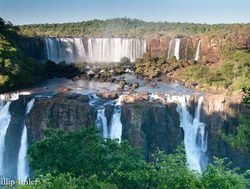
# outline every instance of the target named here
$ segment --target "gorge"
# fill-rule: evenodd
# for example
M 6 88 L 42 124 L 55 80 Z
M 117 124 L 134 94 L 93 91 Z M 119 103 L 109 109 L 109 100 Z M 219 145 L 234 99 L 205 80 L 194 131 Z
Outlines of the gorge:
M 168 176 L 171 181 L 168 186 L 172 186 L 172 181 L 187 183 L 184 188 L 192 188 L 189 183 L 198 181 L 196 187 L 206 186 L 207 175 L 214 176 L 215 172 L 225 176 L 225 172 L 245 179 L 242 173 L 250 168 L 249 152 L 233 145 L 231 138 L 241 133 L 242 117 L 249 117 L 249 110 L 241 100 L 246 95 L 245 88 L 249 86 L 250 35 L 244 32 L 233 33 L 238 26 L 219 26 L 214 30 L 213 26 L 185 24 L 178 29 L 179 25 L 175 23 L 173 31 L 164 31 L 172 24 L 160 23 L 162 30 L 150 32 L 155 24 L 150 22 L 152 27 L 138 34 L 137 29 L 113 33 L 102 32 L 93 30 L 91 34 L 70 35 L 66 33 L 49 32 L 50 25 L 41 25 L 21 26 L 21 30 L 13 36 L 3 32 L 4 40 L 0 41 L 0 90 L 5 92 L 0 94 L 0 176 L 4 178 L 18 179 L 24 182 L 31 178 L 41 179 L 39 173 L 48 178 L 63 175 L 67 177 L 66 181 L 76 178 L 90 179 L 90 184 L 96 180 L 115 184 L 120 188 L 160 188 L 165 185 L 156 179 L 167 180 Z M 46 32 L 41 34 L 24 35 L 27 29 L 31 31 Z M 217 32 L 197 32 L 198 29 L 207 28 Z M 221 163 L 232 161 L 232 164 L 224 169 Z M 234 172 L 234 167 L 240 167 L 240 172 Z M 195 32 L 189 33 L 189 27 Z M 27 86 L 25 81 L 32 81 Z M 217 160 L 213 157 L 226 158 Z M 145 26 L 139 25 L 139 30 Z M 137 20 L 132 21 L 136 26 Z M 47 27 L 48 31 L 41 28 Z M 222 182 L 227 179 L 223 177 Z
M 205 169 L 208 161 L 210 161 L 213 155 L 219 156 L 222 155 L 220 151 L 209 151 L 215 147 L 211 146 L 215 139 L 223 144 L 227 151 L 231 153 L 230 158 L 240 166 L 245 157 L 244 169 L 250 165 L 246 155 L 242 155 L 240 161 L 235 155 L 239 156 L 239 152 L 233 150 L 223 142 L 222 138 L 214 136 L 213 132 L 217 132 L 224 127 L 213 125 L 213 122 L 221 121 L 221 117 L 229 111 L 239 111 L 229 106 L 225 102 L 218 100 L 215 101 L 206 95 L 204 96 L 191 90 L 187 90 L 184 94 L 173 86 L 167 86 L 173 89 L 172 93 L 158 94 L 148 93 L 147 98 L 149 99 L 131 103 L 126 103 L 127 95 L 121 95 L 117 100 L 103 99 L 94 95 L 97 94 L 90 91 L 86 93 L 84 88 L 77 91 L 78 94 L 73 93 L 69 94 L 50 94 L 48 97 L 48 93 L 45 89 L 43 94 L 37 94 L 31 91 L 13 94 L 1 95 L 1 115 L 0 113 L 1 122 L 1 155 L 2 174 L 14 178 L 25 179 L 29 176 L 27 161 L 27 148 L 32 142 L 43 138 L 43 132 L 48 128 L 57 128 L 65 130 L 75 130 L 81 126 L 90 127 L 95 126 L 100 129 L 101 135 L 105 138 L 118 139 L 118 141 L 127 140 L 134 146 L 143 147 L 145 158 L 149 160 L 152 153 L 158 148 L 162 149 L 169 154 L 184 141 L 184 145 L 186 150 L 187 162 L 190 168 L 199 172 Z M 223 125 L 228 125 L 228 130 L 234 129 L 230 122 L 232 118 L 225 118 Z M 209 110 L 211 104 L 216 104 L 218 117 L 208 115 L 215 114 L 214 110 Z M 4 167 L 13 161 L 12 166 Z M 99 92 L 104 89 L 98 88 Z M 159 89 L 164 91 L 164 87 Z M 12 142 L 14 137 L 16 142 Z M 137 92 L 140 93 L 140 87 Z

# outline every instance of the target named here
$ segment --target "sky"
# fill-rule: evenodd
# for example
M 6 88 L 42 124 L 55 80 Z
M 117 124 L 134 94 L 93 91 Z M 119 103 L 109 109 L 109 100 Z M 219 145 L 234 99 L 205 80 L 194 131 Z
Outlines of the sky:
M 136 18 L 149 21 L 185 22 L 215 24 L 216 23 L 250 23 L 250 0 L 0 0 L 0 17 L 11 22 L 16 25 L 40 23 L 52 23 L 75 22 L 86 20 L 99 19 L 105 19 L 119 17 L 125 17 Z

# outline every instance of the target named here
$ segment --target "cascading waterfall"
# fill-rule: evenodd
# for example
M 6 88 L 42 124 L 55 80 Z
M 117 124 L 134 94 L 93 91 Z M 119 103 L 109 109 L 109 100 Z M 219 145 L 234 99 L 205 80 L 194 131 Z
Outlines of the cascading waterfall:
M 106 108 L 102 107 L 98 109 L 97 119 L 96 120 L 96 124 L 97 128 L 101 129 L 102 130 L 102 134 L 103 138 L 107 138 L 108 136 L 108 130 L 107 123 L 107 119 L 105 115 L 105 109 Z
M 184 131 L 184 141 L 188 167 L 189 165 L 190 169 L 195 170 L 201 173 L 203 169 L 206 165 L 206 158 L 205 153 L 207 150 L 207 137 L 206 126 L 204 123 L 200 122 L 200 113 L 202 105 L 203 99 L 202 95 L 199 99 L 198 104 L 198 106 L 196 107 L 194 119 L 192 116 L 189 112 L 187 107 L 188 97 L 189 96 L 173 96 L 165 95 L 168 97 L 168 101 L 173 102 L 177 102 L 177 110 L 180 116 L 180 127 L 182 127 Z
M 169 45 L 168 54 L 168 58 L 173 57 L 171 56 L 175 56 L 177 61 L 178 59 L 179 61 L 180 56 L 179 53 L 180 49 L 180 45 L 181 39 L 179 38 L 174 38 L 176 39 L 171 39 Z
M 9 108 L 11 103 L 9 100 L 0 110 L 0 175 L 3 175 L 3 157 L 5 146 L 5 138 L 8 127 L 11 119 L 11 115 L 9 111 Z
M 110 130 L 110 138 L 113 139 L 118 139 L 119 142 L 121 142 L 122 130 L 121 115 L 121 111 L 120 107 L 115 107 L 114 112 L 112 118 Z
M 138 58 L 142 57 L 142 56 L 146 51 L 146 42 L 144 39 L 128 38 L 88 38 L 90 39 L 82 38 L 44 38 L 46 59 L 54 61 L 58 63 L 64 61 L 68 63 L 73 63 L 79 61 L 84 62 L 82 61 L 93 62 L 119 62 L 122 57 L 127 57 L 133 62 Z
M 27 128 L 24 122 L 24 125 L 21 138 L 21 143 L 18 156 L 17 176 L 17 178 L 21 180 L 21 181 L 25 181 L 29 176 L 29 169 L 27 157 L 28 143 Z M 29 114 L 32 108 L 35 101 L 35 99 L 32 99 L 32 100 L 28 102 L 26 110 L 26 115 Z
M 180 46 L 180 40 L 181 42 L 180 38 L 176 38 L 175 41 L 175 47 L 174 54 L 177 60 L 179 60 L 179 56 Z
M 171 39 L 169 43 L 168 55 L 168 59 L 171 57 L 172 53 L 171 54 L 173 43 L 173 39 Z
M 119 142 L 121 142 L 122 132 L 121 114 L 121 100 L 123 96 L 121 95 L 116 101 L 116 102 L 115 106 L 114 111 L 111 122 L 110 131 L 109 137 L 112 139 L 118 139 Z
M 197 61 L 199 61 L 200 57 L 200 52 L 201 44 L 201 40 L 199 40 L 197 47 L 197 48 L 194 60 Z

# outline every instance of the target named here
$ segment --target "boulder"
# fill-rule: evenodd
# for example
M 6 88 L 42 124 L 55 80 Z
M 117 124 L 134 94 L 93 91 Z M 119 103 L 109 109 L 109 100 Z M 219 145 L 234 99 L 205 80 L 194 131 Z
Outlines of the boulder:
M 103 91 L 105 92 L 101 92 L 97 94 L 99 96 L 105 99 L 115 99 L 119 97 L 120 96 L 120 92 L 116 91 Z

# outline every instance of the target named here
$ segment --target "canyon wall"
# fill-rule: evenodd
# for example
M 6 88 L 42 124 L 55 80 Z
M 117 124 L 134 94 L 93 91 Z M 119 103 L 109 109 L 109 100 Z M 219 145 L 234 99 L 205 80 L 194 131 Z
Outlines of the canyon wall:
M 3 165 L 4 174 L 12 178 L 16 176 L 18 152 L 20 148 L 20 144 L 22 132 L 25 124 L 27 128 L 29 145 L 32 141 L 41 140 L 43 137 L 43 131 L 49 128 L 56 128 L 66 130 L 75 130 L 81 127 L 95 127 L 100 103 L 97 107 L 91 104 L 89 96 L 84 96 L 77 94 L 61 94 L 51 97 L 42 97 L 36 98 L 33 107 L 27 115 L 25 111 L 27 104 L 33 97 L 31 96 L 20 96 L 18 100 L 11 102 L 9 109 L 11 117 L 5 138 L 5 146 L 7 146 L 3 152 Z M 157 102 L 153 102 L 142 100 L 142 101 L 121 105 L 120 122 L 122 125 L 122 140 L 127 140 L 131 145 L 143 148 L 146 160 L 150 160 L 151 155 L 158 148 L 168 153 L 172 153 L 184 140 L 184 130 L 180 126 L 184 114 L 179 112 L 177 103 L 171 102 L 165 103 Z M 205 128 L 207 135 L 207 146 L 206 153 L 210 162 L 213 156 L 222 157 L 228 157 L 229 160 L 234 162 L 232 166 L 238 166 L 243 170 L 250 168 L 249 154 L 246 154 L 232 148 L 222 137 L 221 132 L 227 135 L 236 133 L 239 122 L 239 114 L 245 111 L 243 106 L 240 105 L 241 97 L 229 97 L 214 95 L 205 95 L 202 104 L 199 103 L 200 96 L 189 96 L 187 103 L 187 110 L 194 119 L 196 117 L 198 104 L 202 106 L 200 114 L 201 123 L 206 124 Z M 114 117 L 118 108 L 111 104 L 104 105 L 105 109 L 104 115 L 107 122 L 108 132 L 115 126 Z M 189 126 L 196 126 L 194 123 Z

